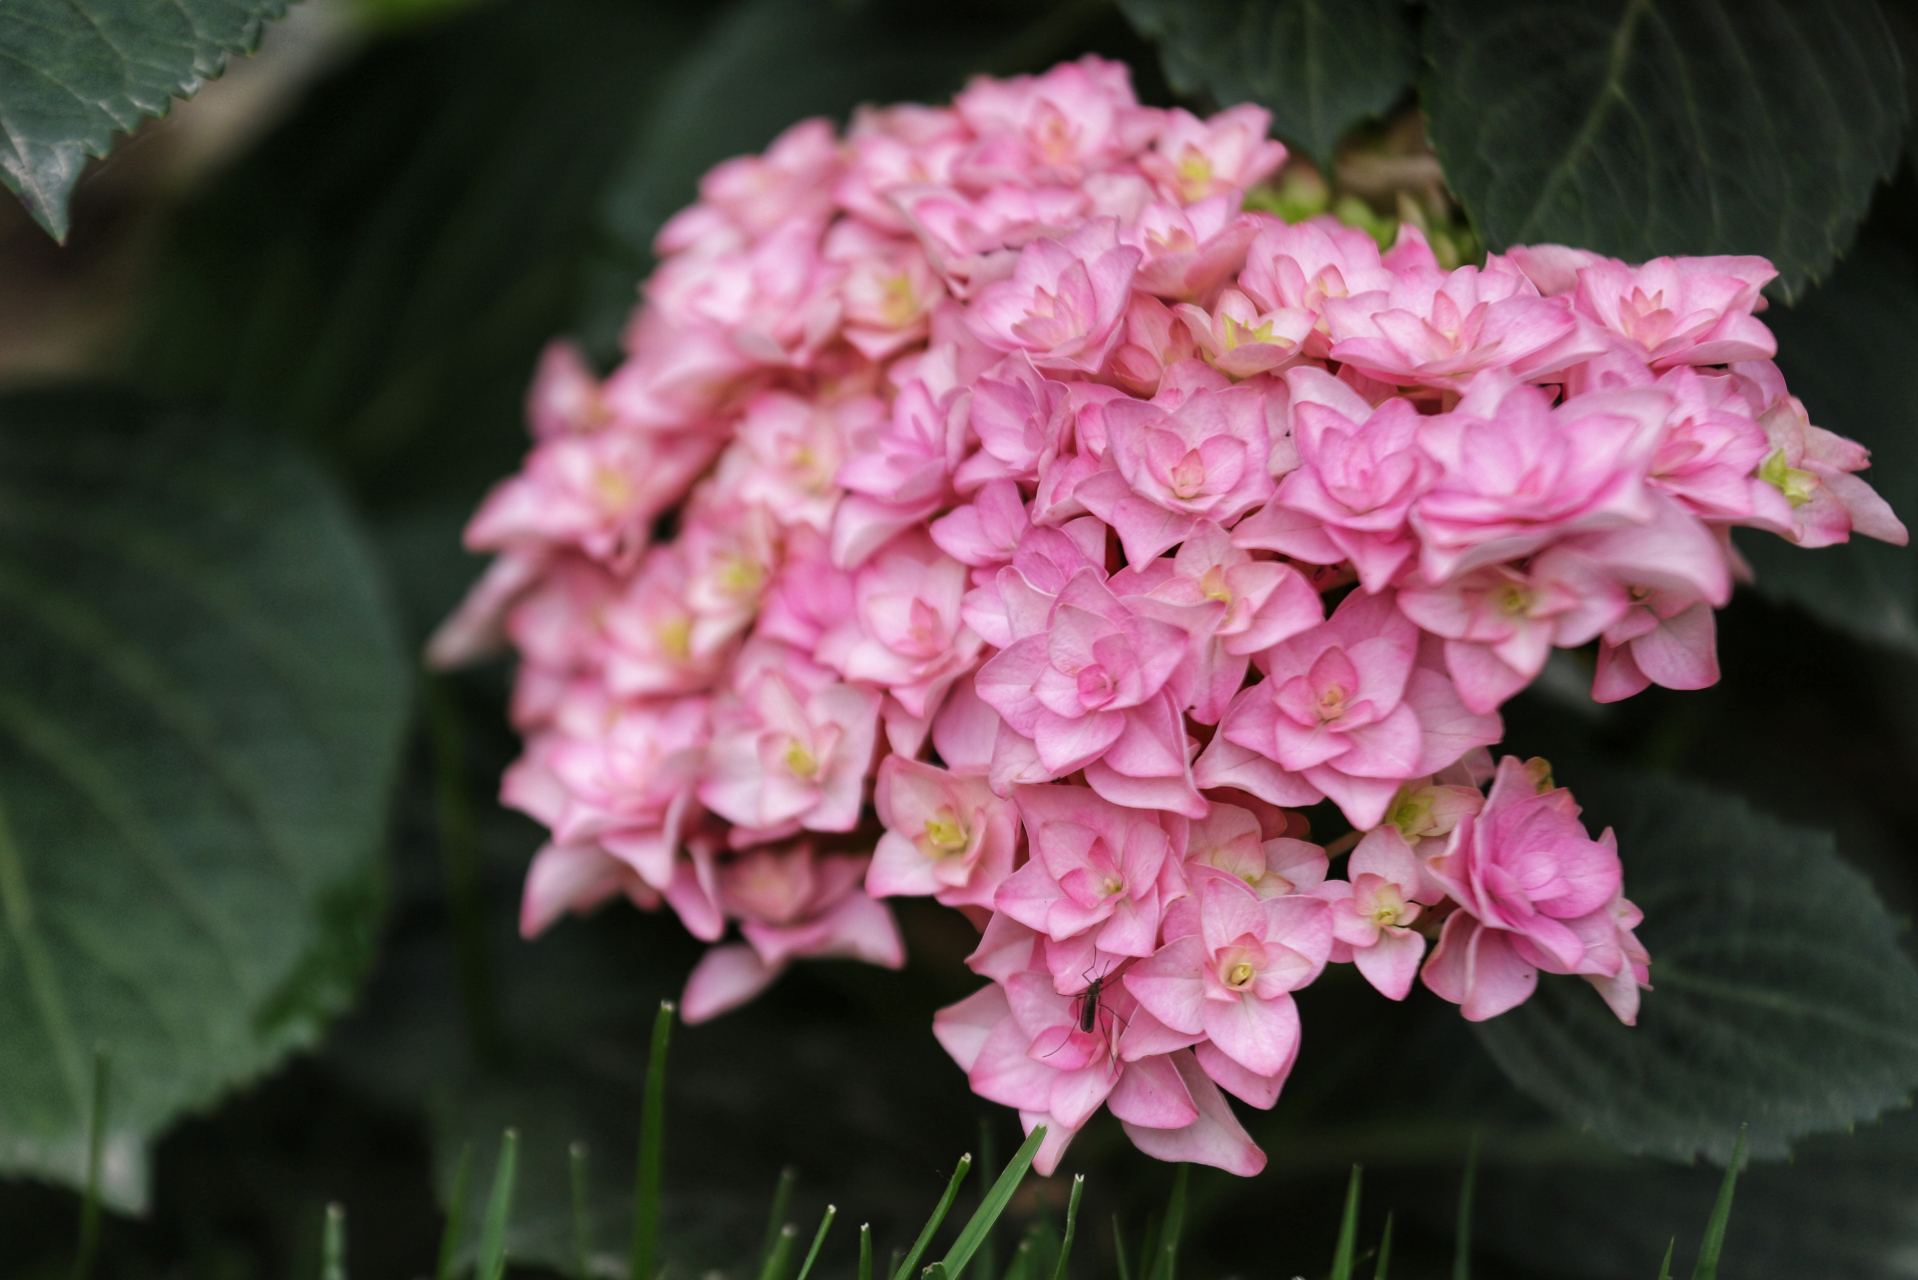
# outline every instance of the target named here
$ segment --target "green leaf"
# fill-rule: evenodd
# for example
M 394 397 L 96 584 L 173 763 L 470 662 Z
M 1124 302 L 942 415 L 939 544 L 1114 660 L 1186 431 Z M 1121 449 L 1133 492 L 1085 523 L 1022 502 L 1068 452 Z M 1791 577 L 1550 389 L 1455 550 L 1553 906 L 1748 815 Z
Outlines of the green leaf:
M 1519 1086 L 1566 1119 L 1623 1148 L 1687 1161 L 1700 1154 L 1720 1164 L 1729 1159 L 1746 1121 L 1753 1156 L 1780 1157 L 1804 1134 L 1847 1127 L 1905 1102 L 1918 1078 L 1918 970 L 1900 947 L 1896 926 L 1864 878 L 1839 860 L 1828 834 L 1785 825 L 1718 791 L 1649 775 L 1601 781 L 1582 770 L 1578 790 L 1590 826 L 1614 825 L 1625 866 L 1627 893 L 1646 913 L 1640 936 L 1653 959 L 1638 1026 L 1622 1026 L 1581 980 L 1544 978 L 1531 1002 L 1475 1028 L 1488 1051 Z
M 1869 229 L 1829 279 L 1790 306 L 1770 308 L 1763 317 L 1778 336 L 1778 363 L 1815 424 L 1863 443 L 1873 451 L 1872 466 L 1863 475 L 1907 522 L 1918 521 L 1918 410 L 1907 390 L 1918 375 L 1918 267 L 1908 250 L 1890 236 Z M 1755 568 L 1757 590 L 1772 598 L 1797 604 L 1857 637 L 1918 656 L 1918 552 L 1860 536 L 1845 544 L 1807 551 L 1759 530 L 1740 530 L 1737 544 Z
M 1175 90 L 1192 96 L 1206 91 L 1221 106 L 1252 100 L 1273 112 L 1273 132 L 1304 150 L 1322 170 L 1330 174 L 1341 140 L 1354 125 L 1382 115 L 1401 98 L 1416 73 L 1416 40 L 1411 11 L 1404 0 L 1121 0 L 1121 7 L 1141 34 L 1158 44 L 1166 77 Z
M 309 1043 L 352 996 L 373 947 L 383 895 L 379 845 L 409 686 L 369 551 L 348 512 L 318 472 L 289 447 L 197 418 L 155 413 L 128 401 L 64 391 L 0 399 L 0 716 L 0 1119 L 0 1169 L 80 1184 L 86 1167 L 87 1063 L 95 1044 L 112 1053 L 101 1191 L 122 1209 L 145 1204 L 145 1142 L 170 1122 Z
M 1562 242 L 1637 261 L 1664 254 L 1759 253 L 1775 261 L 1786 297 L 1822 276 L 1849 241 L 1876 184 L 1896 165 L 1907 109 L 1901 68 L 1891 33 L 1873 0 L 1433 0 L 1426 22 L 1424 102 L 1430 133 L 1448 178 L 1487 245 L 1498 251 L 1514 243 Z
M 64 241 L 68 225 L 67 202 L 89 156 L 105 156 L 114 133 L 132 131 L 144 117 L 164 114 L 174 97 L 192 96 L 206 80 L 221 75 L 229 54 L 253 52 L 265 21 L 285 12 L 285 0 L 9 0 L 0 10 L 0 178 L 51 235 Z

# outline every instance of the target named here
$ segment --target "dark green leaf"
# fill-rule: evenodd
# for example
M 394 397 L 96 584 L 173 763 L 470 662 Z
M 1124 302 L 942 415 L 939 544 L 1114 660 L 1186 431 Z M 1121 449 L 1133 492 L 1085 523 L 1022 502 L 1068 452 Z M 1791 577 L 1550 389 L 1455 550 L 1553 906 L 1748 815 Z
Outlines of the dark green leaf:
M 205 80 L 222 74 L 229 53 L 251 53 L 266 20 L 282 15 L 288 0 L 8 0 L 0 9 L 0 180 L 23 201 L 36 220 L 55 238 L 66 238 L 67 202 L 89 156 L 105 156 L 114 133 L 131 131 L 143 117 L 165 113 L 173 97 L 191 96 Z
M 1568 1120 L 1623 1148 L 1685 1160 L 1701 1155 L 1723 1164 L 1747 1121 L 1753 1156 L 1780 1157 L 1802 1135 L 1847 1127 L 1905 1102 L 1918 1079 L 1918 969 L 1900 948 L 1895 924 L 1865 879 L 1838 859 L 1829 835 L 1776 822 L 1719 791 L 1647 776 L 1606 781 L 1581 772 L 1578 790 L 1591 826 L 1614 825 L 1625 864 L 1627 892 L 1647 916 L 1640 935 L 1652 955 L 1652 982 L 1637 1027 L 1622 1027 L 1585 983 L 1576 979 L 1542 979 L 1537 996 L 1519 1009 L 1477 1026 L 1481 1042 L 1518 1085 Z
M 1778 363 L 1815 424 L 1862 442 L 1873 450 L 1873 465 L 1864 475 L 1906 521 L 1918 520 L 1918 410 L 1907 390 L 1918 376 L 1918 269 L 1907 250 L 1892 238 L 1869 230 L 1828 280 L 1789 307 L 1774 307 L 1764 316 L 1779 338 Z M 1755 568 L 1757 588 L 1767 596 L 1801 605 L 1825 621 L 1859 637 L 1918 655 L 1918 553 L 1859 536 L 1843 545 L 1808 552 L 1767 534 L 1742 530 L 1737 543 Z
M 1302 149 L 1329 174 L 1341 140 L 1354 125 L 1383 114 L 1404 94 L 1416 71 L 1415 32 L 1410 9 L 1402 0 L 1121 0 L 1122 9 L 1142 34 L 1159 44 L 1167 80 L 1182 94 L 1206 92 L 1221 105 L 1255 101 L 1273 112 L 1273 132 Z
M 317 472 L 286 446 L 193 418 L 156 415 L 123 401 L 63 392 L 0 400 L 0 736 L 0 1081 L 0 1169 L 79 1183 L 85 1170 L 88 1060 L 96 1043 L 112 1052 L 102 1191 L 118 1207 L 145 1202 L 145 1141 L 173 1119 L 309 1043 L 352 996 L 372 946 L 383 894 L 377 851 L 407 698 L 407 678 L 369 552 L 348 512 Z
M 1788 297 L 1823 275 L 1849 241 L 1875 186 L 1895 165 L 1907 110 L 1902 72 L 1891 33 L 1873 0 L 1434 0 L 1426 21 L 1424 102 L 1431 134 L 1449 181 L 1489 247 L 1558 241 L 1637 261 L 1664 254 L 1743 253 L 1771 257 Z

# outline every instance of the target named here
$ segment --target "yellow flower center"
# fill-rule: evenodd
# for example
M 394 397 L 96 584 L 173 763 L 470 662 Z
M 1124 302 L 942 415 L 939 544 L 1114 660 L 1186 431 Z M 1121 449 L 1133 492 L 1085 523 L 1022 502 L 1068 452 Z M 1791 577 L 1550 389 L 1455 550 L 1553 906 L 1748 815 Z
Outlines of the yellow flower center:
M 942 807 L 926 822 L 924 830 L 924 842 L 929 853 L 936 857 L 945 857 L 962 851 L 968 843 L 968 834 L 951 807 Z
M 790 773 L 799 778 L 810 779 L 818 772 L 819 762 L 815 755 L 803 744 L 795 739 L 790 742 L 784 757 L 784 762 Z
M 1255 971 L 1252 965 L 1244 960 L 1228 966 L 1225 975 L 1225 985 L 1234 989 L 1242 989 L 1251 983 L 1255 975 Z
M 1757 472 L 1758 477 L 1777 488 L 1793 507 L 1801 506 L 1811 501 L 1819 480 L 1813 473 L 1790 467 L 1784 449 L 1780 448 L 1767 457 Z

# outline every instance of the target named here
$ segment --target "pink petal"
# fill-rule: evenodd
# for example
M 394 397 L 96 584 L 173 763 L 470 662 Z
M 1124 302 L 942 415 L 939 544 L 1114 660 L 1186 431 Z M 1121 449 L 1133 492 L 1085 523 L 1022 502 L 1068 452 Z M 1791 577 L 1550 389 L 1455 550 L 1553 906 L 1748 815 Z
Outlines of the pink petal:
M 689 1025 L 702 1023 L 749 1002 L 779 976 L 784 965 L 767 965 L 749 945 L 728 944 L 709 948 L 690 975 L 680 1003 L 680 1016 Z

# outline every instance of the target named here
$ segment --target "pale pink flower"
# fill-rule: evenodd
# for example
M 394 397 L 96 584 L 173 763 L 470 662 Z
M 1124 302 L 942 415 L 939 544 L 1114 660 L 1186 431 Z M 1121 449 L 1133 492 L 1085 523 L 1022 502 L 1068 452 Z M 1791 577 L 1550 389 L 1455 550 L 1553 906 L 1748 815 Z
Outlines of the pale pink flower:
M 1299 308 L 1285 308 L 1264 312 L 1238 289 L 1225 289 L 1210 311 L 1184 302 L 1176 311 L 1208 363 L 1236 380 L 1279 370 L 1303 357 L 1303 344 L 1312 331 L 1313 315 Z
M 699 433 L 646 434 L 622 430 L 604 430 L 590 434 L 555 436 L 536 445 L 520 472 L 494 488 L 466 528 L 464 545 L 474 551 L 500 551 L 552 545 L 576 547 L 594 558 L 616 564 L 630 563 L 646 547 L 653 522 L 683 494 L 717 454 L 720 441 Z
M 1169 409 L 1160 404 L 1117 399 L 1104 407 L 1108 469 L 1080 483 L 1074 494 L 1118 532 L 1130 564 L 1142 566 L 1190 534 L 1202 519 L 1229 525 L 1271 495 L 1273 483 L 1264 465 L 1270 448 L 1264 397 L 1257 389 L 1244 386 L 1194 392 Z
M 697 493 L 681 515 L 684 523 L 676 547 L 684 556 L 686 566 L 685 601 L 693 619 L 689 645 L 693 655 L 713 652 L 743 633 L 757 615 L 765 591 L 778 564 L 778 528 L 765 507 L 740 503 L 715 488 Z
M 1282 143 L 1269 139 L 1270 113 L 1253 103 L 1235 105 L 1202 121 L 1180 107 L 1168 110 L 1151 150 L 1138 156 L 1138 165 L 1166 197 L 1191 205 L 1214 196 L 1250 190 L 1284 165 L 1288 152 Z
M 904 966 L 904 946 L 890 912 L 861 889 L 867 859 L 848 855 L 817 855 L 808 843 L 779 848 L 760 848 L 729 855 L 716 855 L 696 846 L 694 857 L 711 860 L 706 879 L 718 910 L 738 922 L 745 943 L 711 947 L 691 974 L 681 1001 L 681 1015 L 690 1025 L 706 1021 L 749 1001 L 779 976 L 793 959 L 842 957 L 895 969 Z
M 813 654 L 823 636 L 854 613 L 853 575 L 832 563 L 829 546 L 825 539 L 803 526 L 788 532 L 783 561 L 762 599 L 754 634 L 760 638 L 777 641 L 808 654 Z
M 1146 956 L 1154 951 L 1165 906 L 1185 891 L 1179 863 L 1185 848 L 1185 820 L 1172 815 L 1144 813 L 1110 803 L 1086 788 L 1066 785 L 1019 786 L 1014 793 L 1030 846 L 1030 859 L 1000 886 L 995 904 L 999 912 L 1059 942 L 1087 933 L 1098 950 L 1112 956 Z
M 1121 324 L 1141 254 L 1136 248 L 1119 245 L 1116 220 L 1093 219 L 1063 238 L 1041 237 L 1022 249 L 1011 277 L 986 286 L 973 301 L 966 320 L 981 340 L 997 350 L 1026 352 L 1036 367 L 1046 371 L 1092 373 L 1101 369 L 1122 332 Z
M 1760 404 L 1759 422 L 1772 447 L 1757 472 L 1758 478 L 1781 493 L 1791 508 L 1787 525 L 1754 520 L 1806 549 L 1848 541 L 1852 530 L 1898 546 L 1907 545 L 1908 533 L 1884 499 L 1855 473 L 1870 466 L 1870 453 L 1864 446 L 1812 425 L 1801 401 L 1787 392 L 1775 366 L 1766 361 L 1736 367 L 1750 388 L 1747 394 Z
M 953 558 L 974 568 L 989 569 L 1010 563 L 1032 524 L 1016 483 L 1007 479 L 995 479 L 980 486 L 972 502 L 959 506 L 931 522 L 927 530 L 935 544 Z
M 838 682 L 822 682 L 800 655 L 774 653 L 764 668 L 740 674 L 734 695 L 716 703 L 714 735 L 698 794 L 701 802 L 716 814 L 751 832 L 792 830 L 847 831 L 857 826 L 876 740 L 880 695 L 871 690 Z
M 603 622 L 609 607 L 622 590 L 621 580 L 596 561 L 577 554 L 543 558 L 530 585 L 521 585 L 500 623 L 502 637 L 509 639 L 525 664 L 569 676 L 599 673 L 607 653 Z M 495 563 L 510 563 L 511 552 Z M 476 593 L 488 585 L 483 581 Z
M 1629 347 L 1656 370 L 1681 365 L 1716 365 L 1769 358 L 1776 353 L 1776 342 L 1768 328 L 1751 313 L 1763 305 L 1760 289 L 1778 274 L 1769 261 L 1761 257 L 1709 256 L 1655 259 L 1635 268 L 1614 260 L 1599 258 L 1578 268 L 1573 307 Z
M 969 626 L 995 648 L 1008 649 L 1015 639 L 1035 634 L 1046 629 L 1055 601 L 1070 580 L 1082 570 L 1090 570 L 1103 577 L 1107 529 L 1093 517 L 1083 517 L 1054 528 L 1031 528 L 1021 537 L 1010 564 L 982 582 L 962 600 L 962 615 Z
M 1299 1019 L 1291 993 L 1313 982 L 1326 964 L 1333 944 L 1333 913 L 1328 903 L 1316 897 L 1287 895 L 1263 898 L 1239 877 L 1205 868 L 1191 870 L 1191 895 L 1167 913 L 1164 946 L 1127 970 L 1123 981 L 1142 1006 L 1165 1026 L 1188 1035 L 1204 1034 L 1220 1051 L 1256 1076 L 1281 1077 L 1292 1067 L 1299 1045 Z
M 1262 225 L 1256 216 L 1240 213 L 1238 193 L 1216 195 L 1185 207 L 1158 201 L 1147 204 L 1120 234 L 1121 242 L 1139 249 L 1142 255 L 1132 287 L 1151 295 L 1190 302 L 1207 300 L 1244 265 L 1246 251 Z
M 1412 506 L 1438 478 L 1439 468 L 1417 445 L 1424 421 L 1407 400 L 1393 399 L 1374 409 L 1347 386 L 1318 369 L 1307 367 L 1289 373 L 1291 439 L 1300 463 L 1281 478 L 1273 503 L 1234 531 L 1234 539 L 1240 546 L 1265 547 L 1314 563 L 1333 564 L 1350 559 L 1366 591 L 1375 592 L 1390 584 L 1418 547 L 1407 525 Z
M 859 396 L 834 404 L 824 404 L 785 391 L 761 391 L 747 405 L 734 443 L 720 463 L 720 484 L 743 502 L 760 506 L 781 526 L 805 525 L 821 533 L 828 532 L 841 493 L 833 478 L 847 456 L 847 440 L 870 429 L 884 417 L 884 407 L 875 397 Z
M 763 154 L 743 156 L 719 163 L 702 178 L 698 189 L 703 203 L 724 213 L 737 226 L 756 239 L 785 224 L 822 218 L 831 208 L 833 188 L 843 170 L 843 158 L 830 121 L 816 118 L 796 123 L 776 138 Z M 661 252 L 672 252 L 675 241 L 669 228 L 661 232 Z
M 1273 832 L 1251 809 L 1215 801 L 1206 817 L 1188 823 L 1185 861 L 1188 868 L 1204 866 L 1237 878 L 1249 886 L 1260 899 L 1314 892 L 1326 881 L 1328 858 L 1321 846 Z
M 1250 554 L 1234 547 L 1228 534 L 1216 524 L 1205 520 L 1184 540 L 1174 557 L 1150 560 L 1143 569 L 1123 569 L 1110 580 L 1110 588 L 1120 597 L 1139 595 L 1185 610 L 1204 609 L 1216 602 L 1225 608 L 1217 622 L 1193 613 L 1186 628 L 1194 637 L 1189 660 L 1196 666 L 1184 684 L 1187 711 L 1202 724 L 1214 724 L 1243 683 L 1250 655 L 1321 623 L 1325 614 L 1319 594 L 1294 567 L 1270 560 L 1254 560 Z
M 886 831 L 877 844 L 866 880 L 867 891 L 875 897 L 930 894 L 949 906 L 992 907 L 999 885 L 1011 874 L 1020 830 L 1013 804 L 994 795 L 981 777 L 957 775 L 930 765 L 893 755 L 880 763 L 873 802 Z
M 1023 351 L 1004 359 L 975 382 L 969 406 L 969 425 L 980 442 L 980 452 L 959 467 L 959 486 L 967 491 L 988 479 L 1003 478 L 1029 482 L 1036 479 L 1041 458 L 1057 449 L 1065 424 L 1059 419 L 1066 400 L 1067 386 L 1042 375 Z
M 1654 514 L 1644 479 L 1672 401 L 1667 393 L 1652 388 L 1591 392 L 1552 408 L 1540 390 L 1490 375 L 1475 383 L 1454 412 L 1426 420 L 1419 428 L 1419 447 L 1439 464 L 1442 474 L 1414 504 L 1411 520 L 1421 540 L 1421 567 L 1427 582 L 1438 583 L 1470 568 L 1526 555 L 1567 533 L 1648 523 Z
M 1091 170 L 1108 166 L 1138 152 L 1158 132 L 1160 112 L 1138 106 L 1126 65 L 1088 55 L 1076 61 L 1060 64 L 1040 75 L 994 79 L 976 76 L 954 100 L 954 108 L 979 139 L 956 165 L 962 181 L 981 187 L 1006 180 L 1027 184 L 1080 183 Z
M 606 379 L 600 394 L 617 424 L 640 431 L 683 433 L 693 436 L 713 433 L 713 418 L 750 391 L 754 384 L 755 363 L 735 346 L 727 332 L 715 326 L 669 320 L 650 305 L 642 308 L 625 341 L 632 355 Z M 719 439 L 707 443 L 708 450 L 717 451 Z
M 967 440 L 968 394 L 962 390 L 938 394 L 921 379 L 914 379 L 898 393 L 889 416 L 878 420 L 854 436 L 849 457 L 836 474 L 837 483 L 849 491 L 840 504 L 833 528 L 833 559 L 843 568 L 854 568 L 900 532 L 926 520 L 952 499 L 952 474 L 960 462 Z
M 1324 317 L 1325 301 L 1359 295 L 1388 293 L 1397 281 L 1381 263 L 1377 243 L 1365 232 L 1326 216 L 1291 225 L 1274 218 L 1263 219 L 1263 228 L 1248 250 L 1247 264 L 1237 284 L 1264 312 L 1302 311 L 1312 316 L 1312 330 L 1303 342 L 1306 355 L 1324 359 L 1330 348 L 1330 329 Z
M 1519 270 L 1494 258 L 1482 269 L 1468 265 L 1447 273 L 1423 266 L 1399 274 L 1388 289 L 1345 297 L 1327 297 L 1320 308 L 1329 328 L 1330 358 L 1352 364 L 1382 381 L 1461 391 L 1474 374 L 1490 369 L 1507 370 L 1520 381 L 1537 378 L 1599 353 L 1606 344 L 1583 330 L 1563 298 L 1543 298 Z
M 1114 352 L 1110 364 L 1111 375 L 1121 388 L 1134 395 L 1148 398 L 1155 394 L 1167 369 L 1179 362 L 1198 358 L 1201 353 L 1187 324 L 1163 303 L 1147 294 L 1135 292 L 1128 306 L 1124 339 Z
M 1701 519 L 1759 522 L 1775 526 L 1790 523 L 1789 504 L 1782 493 L 1757 475 L 1771 448 L 1765 431 L 1758 423 L 1735 378 L 1699 373 L 1691 368 L 1678 365 L 1659 378 L 1658 385 L 1672 394 L 1674 405 L 1648 471 L 1647 483 L 1670 494 Z
M 1627 962 L 1619 947 L 1613 903 L 1620 891 L 1621 869 L 1610 829 L 1594 842 L 1578 819 L 1579 810 L 1568 790 L 1556 787 L 1541 791 L 1521 760 L 1504 756 L 1483 810 L 1460 820 L 1443 853 L 1429 860 L 1428 868 L 1458 904 L 1424 968 L 1425 983 L 1440 996 L 1460 1005 L 1467 1020 L 1491 1018 L 1525 1001 L 1535 988 L 1538 970 L 1613 978 Z
M 1061 237 L 1083 224 L 1092 210 L 1092 198 L 1081 187 L 1027 186 L 1002 182 L 975 198 L 945 185 L 906 186 L 893 191 L 888 198 L 920 240 L 929 261 L 956 299 L 972 299 L 989 285 L 1012 277 L 1023 247 L 1042 237 Z
M 846 264 L 846 272 L 839 285 L 843 309 L 843 336 L 870 360 L 883 360 L 928 336 L 932 311 L 947 293 L 919 244 L 885 235 L 853 220 L 838 223 L 827 235 L 822 254 L 829 260 Z
M 529 940 L 542 933 L 567 911 L 586 915 L 617 894 L 624 893 L 640 910 L 657 910 L 661 902 L 658 892 L 642 880 L 629 864 L 591 843 L 569 846 L 549 841 L 538 850 L 530 864 L 523 889 L 518 925 L 522 937 Z
M 1397 826 L 1386 823 L 1367 833 L 1350 855 L 1347 868 L 1349 882 L 1327 882 L 1325 897 L 1331 904 L 1335 942 L 1330 959 L 1336 962 L 1351 961 L 1374 987 L 1389 998 L 1402 1001 L 1410 991 L 1425 951 L 1425 939 L 1410 927 L 1430 902 L 1421 902 L 1424 878 L 1414 852 Z
M 685 547 L 676 543 L 654 549 L 616 597 L 595 605 L 595 613 L 604 636 L 603 664 L 607 689 L 621 697 L 685 694 L 708 689 L 720 676 L 732 654 L 727 642 L 737 634 L 738 628 L 715 630 L 701 627 L 701 619 L 690 601 L 691 579 Z
M 850 680 L 883 687 L 915 718 L 932 716 L 953 680 L 976 665 L 984 643 L 961 619 L 961 602 L 966 590 L 967 567 L 940 551 L 924 532 L 912 531 L 895 538 L 854 573 L 854 612 L 824 634 L 813 656 Z
M 932 184 L 945 185 L 951 182 L 953 164 L 971 135 L 957 113 L 949 108 L 901 104 L 882 108 L 864 105 L 856 109 L 846 135 L 851 162 L 833 192 L 838 205 L 876 229 L 907 235 L 912 230 L 889 197 L 903 187 Z
M 558 338 L 547 345 L 542 352 L 526 401 L 526 417 L 535 440 L 557 436 L 590 433 L 608 424 L 612 415 L 601 393 L 600 382 L 575 342 Z
M 1235 786 L 1276 805 L 1300 805 L 1329 795 L 1360 830 L 1377 825 L 1402 781 L 1441 770 L 1472 748 L 1497 741 L 1502 731 L 1497 716 L 1470 713 L 1439 665 L 1438 653 L 1421 647 L 1418 631 L 1388 592 L 1349 595 L 1325 624 L 1276 645 L 1257 658 L 1268 677 L 1235 697 L 1211 745 L 1194 766 L 1199 786 Z
M 1087 775 L 1093 787 L 1119 801 L 1202 814 L 1205 803 L 1191 786 L 1185 734 L 1166 686 L 1183 667 L 1192 638 L 1185 626 L 1165 619 L 1166 609 L 1145 597 L 1118 598 L 1090 567 L 1076 572 L 1053 602 L 1042 629 L 1022 634 L 981 668 L 975 681 L 980 697 L 997 711 L 1010 729 L 1031 742 L 1038 761 L 1053 778 L 1086 767 L 1113 753 L 1108 769 L 1154 790 L 1151 799 L 1103 769 Z M 1002 570 L 1000 587 L 1013 585 Z

